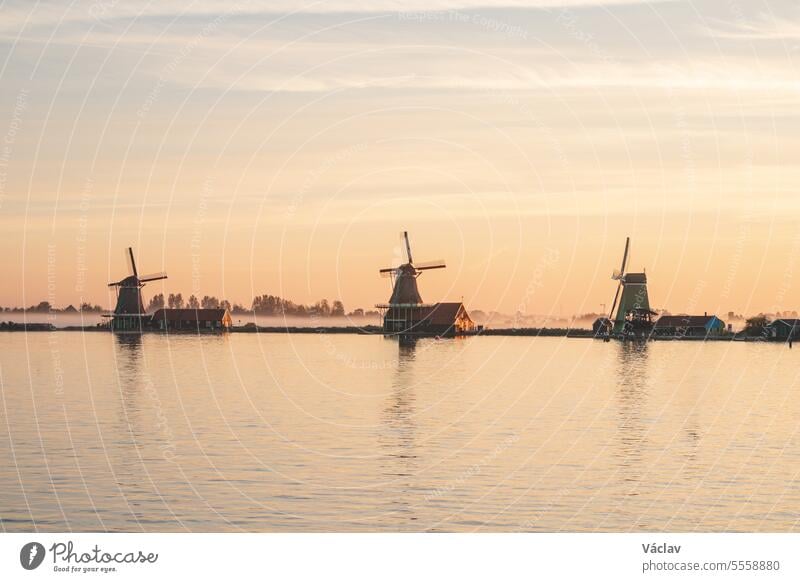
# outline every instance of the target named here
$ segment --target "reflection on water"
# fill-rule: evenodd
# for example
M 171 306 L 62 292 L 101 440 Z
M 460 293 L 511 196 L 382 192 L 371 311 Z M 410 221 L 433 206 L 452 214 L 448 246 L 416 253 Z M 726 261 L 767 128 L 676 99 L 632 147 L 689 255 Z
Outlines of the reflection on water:
M 116 366 L 118 387 L 122 397 L 120 401 L 121 406 L 120 413 L 123 417 L 123 421 L 127 423 L 126 414 L 136 415 L 137 409 L 136 402 L 143 388 L 143 373 L 142 334 L 136 333 L 116 333 L 111 335 L 114 339 L 115 351 L 114 355 Z
M 643 413 L 648 390 L 649 344 L 645 341 L 627 341 L 623 342 L 613 342 L 618 353 L 616 375 L 618 392 L 618 433 L 621 445 L 620 463 L 625 468 L 634 469 L 629 479 L 637 481 L 638 475 L 634 467 L 642 459 L 646 436 L 646 430 L 643 420 Z
M 116 437 L 104 441 L 104 448 L 109 458 L 109 463 L 113 466 L 112 477 L 123 504 L 119 509 L 129 516 L 130 525 L 126 528 L 114 527 L 109 529 L 137 530 L 146 529 L 141 523 L 149 518 L 140 511 L 140 499 L 149 497 L 152 485 L 151 470 L 156 463 L 150 457 L 147 445 L 152 437 L 152 419 L 147 418 L 148 406 L 148 396 L 153 390 L 152 383 L 148 384 L 148 376 L 143 344 L 146 338 L 140 333 L 113 333 L 113 360 L 115 373 L 108 388 L 117 392 L 119 397 L 115 416 L 117 423 L 112 434 Z M 162 505 L 158 512 L 169 514 L 169 508 Z
M 391 382 L 391 389 L 387 403 L 384 409 L 384 418 L 387 429 L 387 434 L 393 435 L 394 444 L 391 448 L 396 452 L 392 455 L 400 459 L 413 459 L 414 440 L 415 434 L 414 418 L 415 412 L 414 406 L 415 374 L 414 362 L 416 349 L 416 341 L 399 341 L 398 346 L 398 353 L 397 366 Z
M 616 436 L 618 444 L 615 464 L 619 467 L 619 479 L 621 483 L 621 498 L 613 508 L 617 511 L 626 511 L 639 494 L 639 488 L 647 468 L 646 462 L 648 430 L 645 421 L 649 375 L 649 344 L 645 341 L 627 341 L 623 342 L 612 342 L 617 353 L 616 370 L 617 427 Z
M 796 429 L 800 411 L 800 360 L 773 345 L 674 342 L 626 343 L 573 339 L 475 337 L 461 341 L 424 339 L 411 343 L 371 336 L 239 334 L 206 337 L 92 333 L 22 334 L 0 334 L 0 366 L 4 406 L 0 411 L 0 478 L 0 526 L 9 531 L 399 531 L 565 531 L 787 531 L 795 528 L 800 496 L 795 466 L 800 462 L 800 438 Z
M 143 334 L 139 333 L 128 333 L 120 332 L 118 333 L 113 333 L 112 336 L 114 338 L 115 344 L 119 349 L 120 354 L 126 352 L 133 353 L 139 353 L 142 344 Z
M 414 360 L 416 348 L 416 342 L 397 342 L 397 340 L 387 340 L 397 343 L 398 355 L 396 369 L 393 374 L 390 390 L 383 411 L 382 418 L 384 429 L 381 434 L 382 446 L 390 458 L 397 461 L 393 475 L 408 476 L 412 474 L 412 468 L 411 463 L 415 458 L 414 448 L 415 444 L 415 379 Z
M 116 358 L 119 375 L 121 381 L 129 381 L 137 378 L 141 368 L 143 335 L 138 333 L 115 333 L 110 335 L 113 338 L 115 349 L 114 357 Z
M 386 338 L 385 341 L 393 343 L 397 352 L 396 368 L 393 373 L 391 385 L 386 397 L 381 416 L 382 427 L 378 435 L 378 443 L 382 452 L 381 463 L 384 480 L 383 487 L 393 492 L 389 510 L 397 524 L 397 530 L 405 529 L 408 525 L 412 527 L 417 518 L 415 512 L 413 490 L 418 469 L 416 447 L 416 421 L 415 396 L 416 384 L 414 363 L 417 346 L 417 339 Z

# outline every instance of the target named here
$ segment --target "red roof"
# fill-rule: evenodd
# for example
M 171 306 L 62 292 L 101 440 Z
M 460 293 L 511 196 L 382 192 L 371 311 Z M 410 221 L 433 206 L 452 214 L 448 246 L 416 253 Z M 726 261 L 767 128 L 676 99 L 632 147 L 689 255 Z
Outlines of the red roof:
M 437 303 L 429 306 L 413 307 L 410 308 L 410 313 L 414 321 L 431 325 L 452 326 L 455 322 L 461 310 L 466 314 L 466 310 L 461 302 L 449 302 L 445 303 Z M 403 307 L 391 307 L 388 313 L 390 316 L 395 310 L 401 313 L 408 313 Z
M 463 304 L 459 302 L 451 302 L 447 303 L 438 303 L 431 307 L 426 317 L 431 324 L 438 325 L 452 325 L 456 320 L 460 310 L 463 306 Z

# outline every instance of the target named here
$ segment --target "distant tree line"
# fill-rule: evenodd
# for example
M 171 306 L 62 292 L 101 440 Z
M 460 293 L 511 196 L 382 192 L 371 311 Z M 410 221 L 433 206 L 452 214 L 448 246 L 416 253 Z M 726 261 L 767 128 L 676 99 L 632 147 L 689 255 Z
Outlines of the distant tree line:
M 228 301 L 224 299 L 220 300 L 215 297 L 206 295 L 201 299 L 199 299 L 193 294 L 185 301 L 181 293 L 176 294 L 170 293 L 166 299 L 163 294 L 157 294 L 152 297 L 148 304 L 147 311 L 150 312 L 167 307 L 171 309 L 182 309 L 186 308 L 191 309 L 216 309 L 221 308 L 231 310 L 232 312 L 239 308 L 244 309 L 237 305 L 233 305 Z
M 306 317 L 358 317 L 379 315 L 377 311 L 358 309 L 346 313 L 343 301 L 337 300 L 330 302 L 325 298 L 311 305 L 304 305 L 273 295 L 266 294 L 255 297 L 249 307 L 212 296 L 205 295 L 201 299 L 192 293 L 186 300 L 181 293 L 169 293 L 166 298 L 161 292 L 151 297 L 147 305 L 146 312 L 151 313 L 164 308 L 180 309 L 184 308 L 195 309 L 228 309 L 233 314 L 255 314 L 267 316 Z M 0 307 L 0 312 L 23 313 L 100 313 L 109 311 L 98 305 L 83 302 L 77 308 L 72 305 L 62 309 L 54 307 L 46 300 L 37 304 L 26 308 L 16 307 Z
M 42 301 L 37 304 L 29 307 L 0 307 L 0 311 L 15 313 L 78 313 L 82 312 L 93 313 L 99 313 L 105 310 L 99 305 L 93 305 L 89 303 L 82 303 L 77 308 L 71 304 L 65 308 L 61 309 L 54 307 L 47 301 Z
M 327 299 L 323 299 L 311 305 L 307 305 L 297 304 L 293 302 L 274 295 L 262 295 L 254 298 L 252 304 L 252 311 L 257 314 L 266 315 L 308 317 L 306 316 L 329 317 L 341 317 L 346 315 L 343 303 L 337 300 L 330 304 Z
M 362 309 L 356 309 L 351 312 L 346 312 L 343 302 L 339 300 L 329 302 L 326 298 L 310 305 L 299 304 L 292 301 L 278 296 L 266 294 L 255 297 L 249 307 L 212 296 L 205 295 L 201 299 L 192 294 L 186 300 L 181 293 L 170 293 L 166 298 L 161 294 L 153 295 L 148 304 L 147 311 L 152 312 L 166 307 L 176 309 L 188 308 L 193 309 L 212 309 L 221 308 L 230 310 L 234 314 L 256 314 L 266 316 L 311 317 L 378 316 L 378 311 L 366 311 Z

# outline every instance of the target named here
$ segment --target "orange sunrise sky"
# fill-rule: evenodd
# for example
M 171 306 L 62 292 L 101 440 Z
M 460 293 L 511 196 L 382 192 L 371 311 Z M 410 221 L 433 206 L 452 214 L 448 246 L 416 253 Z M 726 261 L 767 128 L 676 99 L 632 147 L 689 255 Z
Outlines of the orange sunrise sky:
M 424 300 L 464 300 L 471 309 L 558 315 L 594 311 L 611 302 L 626 235 L 632 238 L 631 270 L 647 269 L 651 305 L 677 312 L 752 313 L 800 308 L 799 115 L 800 8 L 796 2 L 664 1 L 563 1 L 291 2 L 232 2 L 227 11 L 199 2 L 4 3 L 0 9 L 0 252 L 4 258 L 0 306 L 30 305 L 49 298 L 58 307 L 87 300 L 110 308 L 114 292 L 105 285 L 128 274 L 123 249 L 133 245 L 141 272 L 166 270 L 170 279 L 146 286 L 145 301 L 155 292 L 214 295 L 248 305 L 255 294 L 270 293 L 301 302 L 341 299 L 348 310 L 386 301 L 391 290 L 377 270 L 400 262 L 400 231 L 409 230 L 415 261 L 444 259 L 449 267 L 419 278 Z

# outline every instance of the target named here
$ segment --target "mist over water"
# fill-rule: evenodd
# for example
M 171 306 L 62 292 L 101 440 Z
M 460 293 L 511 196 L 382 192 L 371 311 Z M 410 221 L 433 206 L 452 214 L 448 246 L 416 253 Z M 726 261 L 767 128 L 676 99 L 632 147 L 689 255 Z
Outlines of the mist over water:
M 357 327 L 381 325 L 383 320 L 378 316 L 326 317 L 279 317 L 248 313 L 233 313 L 232 318 L 235 326 L 245 325 L 251 322 L 263 327 Z M 100 313 L 92 312 L 74 314 L 58 312 L 50 313 L 20 312 L 1 312 L 0 321 L 9 321 L 17 323 L 48 323 L 58 328 L 77 326 L 94 326 L 101 323 L 107 323 L 108 319 Z
M 799 353 L 777 344 L 658 342 L 638 345 L 563 338 L 478 337 L 452 340 L 425 339 L 406 346 L 380 336 L 283 334 L 237 334 L 213 336 L 118 335 L 94 333 L 0 333 L 0 481 L 0 522 L 4 531 L 725 531 L 793 531 L 800 511 Z

